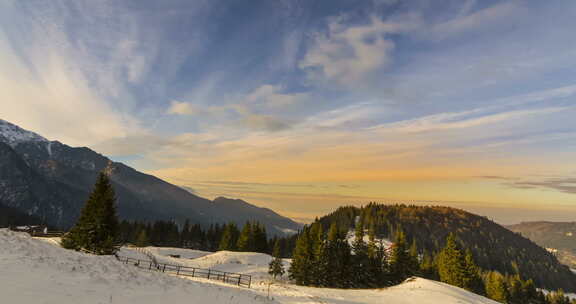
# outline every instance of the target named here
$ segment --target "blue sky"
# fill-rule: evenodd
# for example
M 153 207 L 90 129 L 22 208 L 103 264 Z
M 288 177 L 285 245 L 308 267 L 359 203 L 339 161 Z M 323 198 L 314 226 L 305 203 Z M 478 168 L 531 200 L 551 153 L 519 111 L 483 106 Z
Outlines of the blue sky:
M 576 211 L 576 167 L 573 160 L 576 150 L 576 39 L 572 38 L 576 22 L 576 1 L 434 1 L 428 0 L 314 1 L 5 1 L 0 2 L 0 117 L 53 139 L 77 146 L 89 146 L 118 160 L 210 197 L 225 195 L 243 198 L 304 220 L 325 212 L 342 203 L 364 203 L 368 201 L 436 200 L 467 208 L 486 206 L 481 212 L 495 214 L 494 208 L 523 208 L 537 213 L 544 209 L 560 210 L 549 218 L 562 218 L 567 210 Z M 523 218 L 502 216 L 500 221 L 515 221 Z

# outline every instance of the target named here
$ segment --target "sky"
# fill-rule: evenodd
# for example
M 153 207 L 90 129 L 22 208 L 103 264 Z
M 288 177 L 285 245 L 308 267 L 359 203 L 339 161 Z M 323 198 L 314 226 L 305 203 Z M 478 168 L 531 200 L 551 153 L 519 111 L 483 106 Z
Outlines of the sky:
M 72 146 L 86 146 L 144 172 L 150 173 L 207 198 L 222 196 L 240 198 L 305 223 L 342 205 L 362 205 L 370 202 L 448 205 L 476 212 L 505 224 L 528 220 L 576 220 L 576 86 L 576 1 L 376 0 L 254 1 L 123 0 L 119 1 L 59 0 L 4 0 L 0 2 L 0 118 Z

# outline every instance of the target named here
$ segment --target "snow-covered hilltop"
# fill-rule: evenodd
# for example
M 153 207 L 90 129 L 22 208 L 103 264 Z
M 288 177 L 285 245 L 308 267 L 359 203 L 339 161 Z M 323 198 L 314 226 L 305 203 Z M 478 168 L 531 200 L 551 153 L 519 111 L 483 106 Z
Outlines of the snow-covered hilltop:
M 25 130 L 15 125 L 1 119 L 0 120 L 0 141 L 4 141 L 13 147 L 20 143 L 25 142 L 49 142 L 47 139 L 33 132 Z
M 0 229 L 0 293 L 5 303 L 61 303 L 137 303 L 141 304 L 164 303 L 214 303 L 235 303 L 239 304 L 258 303 L 284 303 L 288 304 L 307 303 L 370 304 L 374 303 L 423 304 L 441 303 L 446 304 L 459 303 L 496 304 L 492 300 L 473 294 L 462 289 L 438 282 L 417 278 L 392 288 L 365 290 L 344 290 L 306 287 L 292 285 L 286 282 L 272 284 L 270 288 L 270 298 L 267 297 L 268 281 L 266 271 L 270 256 L 258 253 L 218 252 L 214 253 L 191 250 L 149 247 L 148 250 L 160 260 L 173 263 L 216 268 L 221 270 L 251 274 L 254 279 L 251 289 L 232 286 L 219 282 L 196 278 L 183 278 L 156 272 L 151 272 L 118 262 L 114 257 L 88 255 L 62 249 L 55 242 L 31 238 L 26 234 Z M 129 248 L 123 248 L 121 254 L 137 256 L 141 253 Z M 175 254 L 181 255 L 180 259 L 168 257 Z

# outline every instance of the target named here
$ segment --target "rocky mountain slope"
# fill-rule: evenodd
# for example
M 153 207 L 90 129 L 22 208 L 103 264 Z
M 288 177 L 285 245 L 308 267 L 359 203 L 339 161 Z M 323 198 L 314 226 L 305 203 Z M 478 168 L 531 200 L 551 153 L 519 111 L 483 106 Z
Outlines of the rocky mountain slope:
M 0 204 L 11 207 L 44 220 L 52 225 L 64 228 L 70 227 L 74 222 L 89 194 L 99 172 L 104 171 L 110 176 L 117 194 L 119 216 L 124 219 L 143 220 L 171 220 L 182 221 L 189 219 L 196 223 L 206 224 L 233 221 L 241 225 L 247 220 L 257 220 L 264 224 L 270 233 L 280 234 L 290 230 L 298 230 L 301 225 L 266 208 L 259 208 L 240 200 L 233 200 L 222 198 L 212 201 L 195 195 L 179 187 L 147 174 L 142 173 L 121 163 L 112 161 L 108 158 L 88 148 L 73 148 L 57 141 L 50 141 L 37 134 L 22 129 L 8 122 L 0 120 Z
M 509 229 L 520 234 L 552 252 L 564 264 L 576 269 L 576 222 L 554 222 L 540 221 L 538 222 L 524 222 L 519 224 L 506 226 Z

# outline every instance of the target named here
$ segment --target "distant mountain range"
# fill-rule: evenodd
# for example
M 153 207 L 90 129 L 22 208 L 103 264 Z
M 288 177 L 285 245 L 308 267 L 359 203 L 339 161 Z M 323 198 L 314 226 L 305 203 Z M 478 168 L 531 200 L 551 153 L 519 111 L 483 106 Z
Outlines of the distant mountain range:
M 123 219 L 134 220 L 174 220 L 180 222 L 189 219 L 193 222 L 206 225 L 231 221 L 241 225 L 250 220 L 255 220 L 265 225 L 268 231 L 273 234 L 284 234 L 297 231 L 302 225 L 265 208 L 259 208 L 241 200 L 218 198 L 213 201 L 194 195 L 189 191 L 110 159 L 86 147 L 74 148 L 57 141 L 50 141 L 35 133 L 23 129 L 6 121 L 0 120 L 0 206 L 5 206 L 43 220 L 51 225 L 62 228 L 68 228 L 74 223 L 93 186 L 99 172 L 104 171 L 109 175 L 116 190 L 119 216 Z
M 538 221 L 536 222 L 523 222 L 519 224 L 507 226 L 507 228 L 515 232 L 519 233 L 525 237 L 530 239 L 539 245 L 546 248 L 558 257 L 559 261 L 576 270 L 576 222 L 556 222 Z

